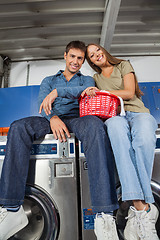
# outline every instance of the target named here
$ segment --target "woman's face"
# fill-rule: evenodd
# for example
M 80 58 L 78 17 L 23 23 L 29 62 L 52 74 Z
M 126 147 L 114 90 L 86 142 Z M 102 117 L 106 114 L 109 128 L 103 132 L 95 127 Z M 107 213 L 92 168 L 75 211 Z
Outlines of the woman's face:
M 106 62 L 107 60 L 105 55 L 101 49 L 95 45 L 90 45 L 89 47 L 88 45 L 87 52 L 88 56 L 91 62 L 101 68 L 102 67 L 106 65 Z

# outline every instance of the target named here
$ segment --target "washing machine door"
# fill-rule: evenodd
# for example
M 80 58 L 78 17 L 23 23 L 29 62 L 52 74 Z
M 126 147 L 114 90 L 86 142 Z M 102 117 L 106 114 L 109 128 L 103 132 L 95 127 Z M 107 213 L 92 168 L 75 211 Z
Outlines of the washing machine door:
M 38 187 L 27 185 L 26 188 L 26 192 L 23 206 L 29 220 L 29 224 L 23 229 L 14 235 L 10 240 L 54 240 L 58 238 L 59 228 L 59 215 L 55 205 L 53 201 L 50 196 L 48 196 L 46 192 Z

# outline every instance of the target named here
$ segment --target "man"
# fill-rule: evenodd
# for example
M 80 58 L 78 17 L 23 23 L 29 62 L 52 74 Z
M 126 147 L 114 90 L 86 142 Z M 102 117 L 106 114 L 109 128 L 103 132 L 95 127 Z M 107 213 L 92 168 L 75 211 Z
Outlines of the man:
M 86 48 L 84 43 L 79 41 L 73 41 L 68 44 L 64 54 L 64 58 L 66 62 L 66 66 L 64 71 L 60 71 L 54 76 L 47 77 L 42 81 L 40 89 L 39 98 L 40 112 L 43 117 L 30 117 L 18 120 L 12 123 L 8 134 L 8 138 L 6 150 L 6 154 L 3 166 L 0 185 L 0 240 L 6 240 L 28 224 L 28 220 L 22 206 L 24 200 L 25 188 L 28 171 L 30 155 L 30 151 L 33 141 L 38 139 L 53 131 L 55 138 L 61 141 L 66 141 L 66 137 L 70 137 L 70 132 L 73 132 L 76 136 L 82 142 L 85 154 L 88 164 L 88 169 L 90 185 L 91 199 L 94 211 L 107 213 L 118 208 L 114 179 L 112 154 L 105 126 L 99 118 L 93 116 L 79 117 L 79 113 L 78 98 L 84 89 L 90 86 L 94 86 L 94 81 L 91 77 L 82 75 L 80 69 L 85 59 L 85 54 Z M 102 223 L 102 217 L 96 220 L 96 232 L 101 235 Z M 110 216 L 112 222 L 113 218 L 108 214 L 104 216 Z M 100 240 L 107 239 L 99 237 Z M 114 237 L 111 239 L 119 239 Z

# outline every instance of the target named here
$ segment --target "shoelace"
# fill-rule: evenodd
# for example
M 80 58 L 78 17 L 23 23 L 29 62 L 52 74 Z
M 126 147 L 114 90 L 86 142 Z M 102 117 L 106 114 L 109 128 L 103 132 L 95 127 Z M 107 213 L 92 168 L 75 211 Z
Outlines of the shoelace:
M 138 236 L 142 239 L 144 239 L 146 235 L 145 229 L 143 221 L 144 219 L 142 218 L 142 214 L 145 210 L 145 207 L 143 210 L 139 211 L 138 211 L 134 208 L 136 207 L 130 206 L 131 211 L 132 211 L 130 216 L 126 217 L 126 219 L 130 219 L 134 217 L 135 217 L 134 219 L 137 232 Z
M 5 208 L 1 207 L 0 208 L 0 221 L 1 223 L 6 215 L 7 211 Z
M 104 232 L 108 235 L 105 237 L 109 237 L 106 239 L 110 240 L 109 239 L 113 240 L 114 236 L 114 225 L 115 221 L 113 216 L 106 214 L 102 213 L 102 217 L 104 221 L 104 226 L 106 231 Z M 109 234 L 107 233 L 111 233 L 112 234 Z

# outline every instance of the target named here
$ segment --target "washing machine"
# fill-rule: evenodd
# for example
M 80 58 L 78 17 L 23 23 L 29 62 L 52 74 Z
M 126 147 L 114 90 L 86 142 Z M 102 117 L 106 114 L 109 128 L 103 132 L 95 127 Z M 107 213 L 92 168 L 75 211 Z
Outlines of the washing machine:
M 92 210 L 91 206 L 90 193 L 88 179 L 88 172 L 87 163 L 84 155 L 83 148 L 83 147 L 80 141 L 79 142 L 79 164 L 80 172 L 81 200 L 81 204 L 82 226 L 82 239 L 85 240 L 96 240 L 96 237 L 94 233 L 94 221 L 95 215 Z M 160 213 L 160 124 L 156 132 L 157 140 L 156 148 L 155 151 L 155 155 L 153 171 L 151 184 L 153 193 L 155 199 L 155 203 Z M 119 240 L 124 240 L 123 233 L 125 227 L 126 221 L 125 217 L 128 215 L 128 210 L 130 206 L 131 202 L 131 201 L 126 202 L 122 202 L 121 197 L 121 187 L 116 169 L 117 168 L 114 169 L 115 173 L 115 179 L 117 190 L 117 194 L 119 202 L 120 207 L 119 208 L 114 214 L 116 218 L 116 222 L 119 236 Z M 160 215 L 156 224 L 156 229 L 159 237 L 160 239 Z
M 155 203 L 160 213 L 160 124 L 159 127 L 156 133 L 157 135 L 157 141 L 155 153 L 155 157 L 153 170 L 152 179 L 152 188 L 154 195 L 156 203 Z M 160 215 L 159 218 L 157 222 L 157 230 L 159 238 L 160 238 Z
M 88 168 L 86 160 L 84 155 L 83 146 L 81 142 L 79 140 L 79 162 L 80 180 L 80 189 L 81 195 L 80 193 L 81 199 L 81 206 L 82 232 L 82 240 L 97 240 L 93 230 L 94 228 L 94 221 L 95 215 L 92 210 L 91 206 L 90 193 L 88 175 Z
M 78 208 L 77 185 L 77 172 L 76 165 L 75 142 L 75 136 L 71 133 L 71 138 L 67 138 L 67 142 L 60 143 L 58 140 L 56 140 L 52 134 L 48 134 L 44 138 L 34 142 L 31 149 L 29 171 L 26 188 L 25 200 L 23 206 L 29 220 L 29 224 L 23 229 L 12 237 L 11 239 L 18 240 L 78 240 L 79 238 Z M 6 137 L 4 136 L 0 138 L 0 167 L 2 167 L 5 151 Z

